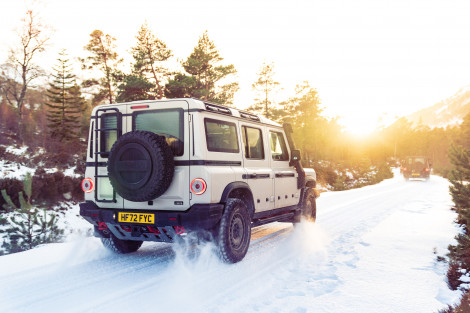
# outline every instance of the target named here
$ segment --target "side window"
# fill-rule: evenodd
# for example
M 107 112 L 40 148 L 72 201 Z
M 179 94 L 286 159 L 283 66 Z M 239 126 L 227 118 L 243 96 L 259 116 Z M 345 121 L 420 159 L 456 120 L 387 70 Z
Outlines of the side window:
M 238 153 L 239 151 L 238 139 L 235 124 L 228 122 L 206 118 L 204 121 L 205 125 L 207 147 L 208 151 L 219 152 Z
M 175 156 L 182 156 L 184 153 L 184 135 L 183 114 L 183 110 L 177 109 L 171 109 L 169 110 L 162 110 L 142 112 L 134 112 L 133 119 L 133 130 L 143 130 L 152 132 L 165 137 L 167 142 Z
M 273 160 L 280 161 L 286 161 L 289 159 L 287 150 L 283 135 L 279 132 L 270 132 L 270 143 L 272 156 Z
M 112 146 L 117 139 L 118 134 L 117 133 L 118 124 L 118 119 L 116 114 L 103 114 L 101 117 L 101 127 L 102 131 L 100 131 L 100 152 L 109 152 Z M 107 158 L 109 154 L 103 154 L 100 156 Z
M 261 129 L 254 128 L 245 126 L 242 127 L 243 135 L 242 133 L 245 155 L 246 159 L 264 159 L 264 148 Z

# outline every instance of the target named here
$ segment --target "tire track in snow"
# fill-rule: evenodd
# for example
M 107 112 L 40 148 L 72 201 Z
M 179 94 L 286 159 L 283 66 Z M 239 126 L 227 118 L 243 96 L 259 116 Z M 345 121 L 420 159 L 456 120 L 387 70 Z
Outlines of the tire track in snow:
M 49 312 L 105 312 L 131 310 L 173 310 L 178 309 L 196 312 L 249 312 L 253 311 L 270 312 L 283 308 L 287 311 L 301 311 L 306 308 L 302 304 L 289 304 L 289 299 L 301 303 L 303 298 L 316 298 L 335 291 L 342 282 L 337 273 L 338 267 L 348 266 L 352 269 L 357 261 L 355 247 L 359 244 L 367 245 L 361 240 L 362 236 L 395 211 L 414 201 L 418 204 L 425 202 L 426 197 L 432 196 L 433 188 L 422 188 L 423 184 L 405 183 L 397 179 L 392 179 L 375 186 L 365 187 L 359 190 L 327 194 L 318 200 L 318 217 L 317 226 L 295 229 L 289 224 L 275 223 L 253 229 L 251 245 L 246 258 L 238 264 L 228 265 L 220 263 L 209 249 L 203 251 L 193 259 L 178 251 L 172 252 L 166 257 L 159 256 L 159 248 L 147 248 L 133 255 L 123 257 L 110 255 L 72 266 L 59 268 L 54 273 L 54 264 L 44 267 L 45 273 L 35 273 L 31 279 L 30 274 L 35 269 L 12 275 L 2 275 L 0 279 L 8 284 L 0 296 L 0 311 L 11 312 L 33 312 L 43 308 Z M 316 242 L 313 234 L 325 237 Z

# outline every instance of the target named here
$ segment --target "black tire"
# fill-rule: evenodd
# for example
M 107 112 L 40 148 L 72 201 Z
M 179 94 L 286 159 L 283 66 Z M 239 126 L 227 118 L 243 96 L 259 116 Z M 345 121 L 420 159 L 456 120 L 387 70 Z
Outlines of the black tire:
M 174 165 L 173 154 L 164 137 L 158 135 L 147 131 L 134 131 L 125 134 L 118 139 L 113 145 L 109 154 L 108 163 L 108 170 L 110 181 L 115 191 L 123 198 L 131 201 L 138 202 L 149 201 L 159 197 L 167 190 L 171 183 L 174 173 Z
M 143 242 L 143 241 L 124 240 L 118 239 L 115 235 L 111 234 L 109 238 L 101 238 L 101 240 L 104 246 L 111 251 L 116 253 L 123 254 L 131 253 L 137 251 L 141 246 Z
M 315 193 L 313 188 L 307 188 L 305 192 L 302 208 L 302 215 L 307 221 L 314 222 L 316 221 L 316 198 Z
M 233 198 L 229 198 L 226 203 L 224 212 L 220 222 L 214 233 L 215 240 L 217 245 L 219 254 L 222 260 L 228 263 L 235 263 L 241 261 L 246 255 L 249 245 L 251 237 L 251 219 L 246 204 L 239 199 Z

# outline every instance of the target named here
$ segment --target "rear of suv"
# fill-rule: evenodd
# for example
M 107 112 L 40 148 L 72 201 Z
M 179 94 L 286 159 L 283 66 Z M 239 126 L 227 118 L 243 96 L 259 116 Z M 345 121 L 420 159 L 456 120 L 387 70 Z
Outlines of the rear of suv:
M 295 149 L 291 127 L 287 125 L 282 126 L 261 116 L 227 107 L 194 99 L 172 99 L 114 104 L 99 106 L 94 109 L 91 116 L 85 178 L 81 184 L 85 194 L 85 202 L 80 204 L 80 214 L 95 227 L 95 236 L 99 236 L 105 246 L 118 253 L 127 253 L 136 251 L 144 241 L 172 242 L 190 233 L 205 234 L 214 239 L 221 258 L 228 262 L 238 262 L 245 256 L 250 242 L 251 228 L 271 222 L 299 222 L 302 216 L 314 221 L 316 217 L 316 175 L 313 169 L 304 169 L 300 163 L 300 151 Z
M 409 156 L 404 159 L 402 163 L 402 168 L 401 166 L 403 176 L 406 180 L 413 179 L 421 179 L 430 180 L 431 167 L 432 165 L 428 157 L 422 156 Z

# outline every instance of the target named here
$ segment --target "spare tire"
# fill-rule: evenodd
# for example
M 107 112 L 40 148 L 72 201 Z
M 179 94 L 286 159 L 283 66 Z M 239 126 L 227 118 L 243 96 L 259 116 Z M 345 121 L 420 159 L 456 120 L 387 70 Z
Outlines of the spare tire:
M 108 173 L 111 184 L 116 192 L 123 198 L 135 202 L 149 201 L 159 197 L 167 190 L 170 185 L 173 178 L 174 170 L 174 165 L 173 154 L 164 137 L 148 131 L 133 131 L 122 135 L 113 145 L 109 154 L 108 161 Z

